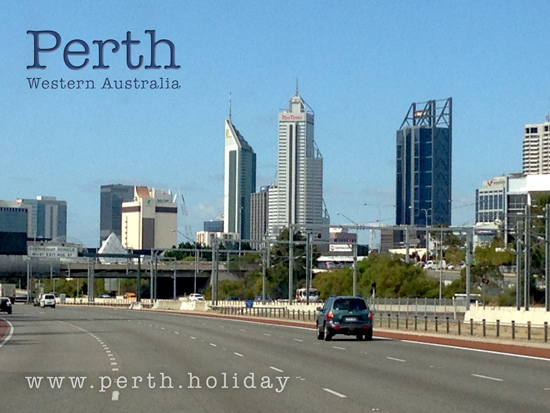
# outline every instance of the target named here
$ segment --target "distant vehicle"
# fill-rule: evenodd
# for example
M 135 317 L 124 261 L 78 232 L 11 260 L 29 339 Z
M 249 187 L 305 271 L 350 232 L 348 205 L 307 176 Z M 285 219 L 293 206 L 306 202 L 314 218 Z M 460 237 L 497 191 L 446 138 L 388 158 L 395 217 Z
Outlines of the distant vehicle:
M 40 300 L 40 307 L 43 308 L 48 307 L 55 308 L 56 306 L 55 296 L 52 294 L 44 294 Z
M 0 297 L 0 311 L 3 311 L 9 313 L 7 314 L 12 314 L 12 310 L 13 308 L 12 303 L 10 297 Z
M 15 297 L 15 301 L 18 302 L 27 302 L 28 300 L 28 295 L 26 294 L 21 294 L 23 295 L 18 295 Z
M 109 299 L 111 298 L 115 298 L 114 296 L 108 293 L 103 293 L 98 295 L 98 298 L 105 298 Z
M 372 340 L 373 336 L 373 314 L 370 310 L 366 302 L 363 298 L 350 296 L 331 296 L 325 301 L 323 308 L 319 307 L 316 324 L 317 338 L 320 340 L 330 341 L 334 335 L 338 334 L 351 335 L 355 335 L 358 340 Z
M 296 290 L 296 300 L 299 302 L 307 302 L 307 297 L 306 288 L 301 288 Z M 314 302 L 319 302 L 319 294 L 318 290 L 314 288 L 310 288 L 309 291 L 309 302 L 315 303 Z
M 484 305 L 483 304 L 481 294 L 470 294 L 470 304 Z M 454 295 L 454 298 L 457 303 L 457 304 L 461 304 L 465 305 L 467 301 L 467 294 L 458 293 Z
M 202 294 L 194 293 L 189 295 L 189 301 L 204 301 L 205 299 L 203 295 Z
M 33 302 L 33 306 L 36 306 L 34 307 L 40 306 L 40 303 L 42 298 L 44 294 L 40 294 L 34 298 Z
M 124 294 L 123 298 L 126 299 L 136 299 L 136 294 L 133 292 L 128 292 Z
M 237 296 L 229 296 L 225 298 L 225 301 L 238 301 L 241 299 Z
M 274 300 L 271 297 L 267 296 L 266 296 L 265 300 L 263 300 L 262 295 L 259 295 L 254 298 L 254 301 L 259 302 L 271 302 Z
M 13 305 L 14 302 L 15 304 L 16 292 L 16 284 L 12 284 L 0 283 L 0 297 L 8 297 Z

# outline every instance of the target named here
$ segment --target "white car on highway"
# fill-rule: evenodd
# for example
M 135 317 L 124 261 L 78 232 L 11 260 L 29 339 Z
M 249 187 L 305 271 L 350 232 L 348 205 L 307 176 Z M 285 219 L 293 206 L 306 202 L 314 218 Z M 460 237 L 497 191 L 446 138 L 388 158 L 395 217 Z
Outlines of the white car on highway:
M 56 304 L 55 296 L 52 294 L 45 294 L 41 297 L 40 302 L 40 307 L 43 308 L 48 307 L 55 308 Z
M 189 301 L 204 301 L 205 299 L 203 295 L 201 294 L 194 293 L 189 296 Z

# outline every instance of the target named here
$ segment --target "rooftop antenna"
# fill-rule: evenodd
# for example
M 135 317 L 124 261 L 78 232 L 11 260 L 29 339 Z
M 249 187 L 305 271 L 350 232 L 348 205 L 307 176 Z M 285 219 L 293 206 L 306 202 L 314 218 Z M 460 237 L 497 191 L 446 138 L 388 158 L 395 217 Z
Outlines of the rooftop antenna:
M 299 96 L 298 78 L 296 78 L 296 85 L 295 96 Z
M 231 91 L 229 94 L 229 119 L 231 122 Z

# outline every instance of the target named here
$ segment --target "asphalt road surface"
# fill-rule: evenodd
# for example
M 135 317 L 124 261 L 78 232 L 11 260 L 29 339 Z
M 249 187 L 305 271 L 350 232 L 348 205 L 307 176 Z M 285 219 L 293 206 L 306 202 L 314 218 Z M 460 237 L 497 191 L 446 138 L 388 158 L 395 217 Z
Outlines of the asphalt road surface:
M 13 336 L 0 347 L 0 412 L 167 412 L 202 412 L 215 413 L 244 412 L 380 412 L 397 413 L 454 412 L 513 413 L 550 411 L 550 361 L 546 360 L 382 339 L 365 342 L 345 337 L 328 342 L 317 340 L 313 330 L 193 316 L 99 308 L 58 307 L 54 309 L 41 309 L 19 304 L 12 315 L 0 315 L 13 324 Z

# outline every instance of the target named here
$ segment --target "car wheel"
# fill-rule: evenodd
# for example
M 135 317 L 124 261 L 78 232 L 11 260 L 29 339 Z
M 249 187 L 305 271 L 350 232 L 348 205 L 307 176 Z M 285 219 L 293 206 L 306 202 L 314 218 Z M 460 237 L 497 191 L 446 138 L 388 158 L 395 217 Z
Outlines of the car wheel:
M 325 324 L 324 331 L 324 340 L 326 341 L 330 341 L 332 340 L 332 336 L 329 331 L 327 326 Z
M 11 308 L 7 310 L 8 315 L 9 314 L 12 314 L 12 309 Z
M 53 304 L 52 309 L 55 309 L 55 305 L 54 306 Z
M 321 327 L 321 326 L 318 325 L 317 328 L 317 339 L 319 340 L 323 340 L 325 336 L 325 334 Z
M 361 341 L 365 339 L 365 335 L 363 334 L 359 334 L 356 336 L 356 340 Z
M 373 331 L 372 329 L 373 328 L 369 329 L 366 335 L 365 336 L 365 337 L 367 341 L 372 341 L 373 337 Z

